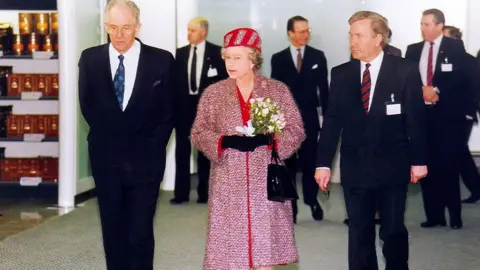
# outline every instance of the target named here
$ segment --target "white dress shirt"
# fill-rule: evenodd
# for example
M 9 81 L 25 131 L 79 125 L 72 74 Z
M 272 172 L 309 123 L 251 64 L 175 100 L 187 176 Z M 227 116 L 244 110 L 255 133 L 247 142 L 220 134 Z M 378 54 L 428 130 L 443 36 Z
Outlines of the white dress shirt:
M 423 85 L 427 85 L 427 76 L 428 62 L 428 58 L 430 46 L 430 42 L 425 41 L 424 44 L 419 64 L 419 68 L 423 84 Z M 435 73 L 436 65 L 438 57 L 440 46 L 444 35 L 440 35 L 434 42 L 433 48 L 432 69 L 433 74 Z M 444 59 L 440 59 L 441 62 Z
M 123 63 L 125 70 L 125 84 L 123 102 L 122 107 L 124 111 L 131 97 L 133 91 L 134 83 L 136 78 L 139 59 L 141 49 L 141 45 L 139 41 L 135 40 L 133 46 L 125 53 L 122 55 L 124 56 Z M 112 78 L 112 82 L 116 74 L 120 60 L 117 58 L 120 54 L 113 46 L 111 43 L 109 46 L 109 54 L 111 70 Z
M 302 46 L 299 48 L 294 47 L 293 45 L 290 45 L 290 50 L 294 64 L 295 67 L 297 67 L 297 61 L 298 49 L 300 49 L 301 54 L 302 56 L 302 60 L 304 59 L 305 47 L 306 46 Z M 302 62 L 303 64 L 303 61 Z
M 188 61 L 188 77 L 189 91 L 191 95 L 198 95 L 199 91 L 201 75 L 202 73 L 206 42 L 205 43 L 205 40 L 200 43 L 196 45 L 192 44 L 191 44 L 189 56 Z M 193 59 L 194 47 L 197 47 L 196 52 L 197 56 L 196 61 L 196 74 L 197 90 L 198 91 L 194 92 L 191 90 L 190 79 L 191 68 Z
M 368 110 L 370 110 L 372 103 L 376 84 L 380 70 L 383 61 L 384 55 L 383 49 L 379 55 L 370 62 L 370 66 L 369 68 L 371 85 L 370 92 L 369 102 L 369 106 Z M 363 79 L 363 72 L 365 71 L 367 62 L 361 61 L 360 82 L 361 83 Z

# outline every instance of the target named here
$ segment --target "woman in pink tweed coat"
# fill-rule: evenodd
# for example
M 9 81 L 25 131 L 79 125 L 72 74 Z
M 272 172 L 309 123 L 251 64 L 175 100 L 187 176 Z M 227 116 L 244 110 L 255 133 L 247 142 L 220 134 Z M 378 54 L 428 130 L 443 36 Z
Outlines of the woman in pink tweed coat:
M 276 265 L 283 265 L 298 262 L 298 256 L 294 236 L 291 203 L 270 202 L 267 198 L 267 167 L 270 162 L 271 152 L 269 136 L 260 135 L 247 137 L 236 131 L 236 127 L 245 126 L 249 118 L 249 98 L 269 97 L 278 103 L 286 118 L 286 125 L 281 134 L 275 138 L 280 158 L 285 159 L 294 153 L 305 137 L 302 121 L 297 107 L 287 87 L 280 82 L 263 77 L 256 72 L 262 64 L 260 37 L 254 29 L 241 28 L 229 32 L 224 38 L 224 48 L 222 52 L 230 78 L 208 87 L 202 95 L 191 134 L 192 143 L 211 160 L 211 170 L 209 188 L 209 221 L 206 252 L 204 262 L 204 270 L 228 270 L 271 269 Z

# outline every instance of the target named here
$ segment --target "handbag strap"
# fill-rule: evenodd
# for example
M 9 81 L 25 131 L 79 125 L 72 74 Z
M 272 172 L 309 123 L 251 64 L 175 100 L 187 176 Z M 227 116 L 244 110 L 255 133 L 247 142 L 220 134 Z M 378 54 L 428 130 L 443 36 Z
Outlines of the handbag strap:
M 276 145 L 276 141 L 275 138 L 272 137 L 272 147 L 271 160 L 272 164 L 274 162 L 277 164 L 281 164 L 281 161 L 279 157 Z

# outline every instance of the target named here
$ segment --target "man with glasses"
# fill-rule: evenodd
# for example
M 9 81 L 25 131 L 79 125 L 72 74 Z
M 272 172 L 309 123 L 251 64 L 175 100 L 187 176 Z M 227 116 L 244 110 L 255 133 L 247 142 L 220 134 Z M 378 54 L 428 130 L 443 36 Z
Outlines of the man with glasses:
M 273 55 L 271 61 L 272 72 L 271 77 L 285 83 L 289 88 L 300 110 L 306 131 L 306 138 L 298 152 L 285 162 L 292 178 L 295 180 L 298 167 L 301 167 L 302 173 L 302 186 L 304 203 L 310 206 L 312 213 L 312 217 L 316 220 L 323 220 L 323 211 L 317 199 L 318 191 L 318 186 L 314 179 L 316 151 L 320 127 L 319 114 L 317 110 L 320 106 L 323 114 L 325 114 L 329 92 L 328 85 L 328 78 L 327 62 L 323 52 L 307 45 L 310 37 L 311 30 L 308 24 L 308 20 L 301 16 L 294 16 L 287 21 L 287 32 L 291 42 L 289 47 Z M 295 223 L 298 210 L 296 201 L 293 201 L 293 218 Z
M 139 9 L 133 1 L 123 0 L 110 0 L 105 9 L 105 25 L 111 42 L 84 50 L 79 61 L 79 100 L 82 113 L 90 128 L 88 139 L 89 156 L 98 199 L 107 269 L 153 269 L 154 243 L 153 222 L 160 185 L 164 174 L 166 158 L 166 147 L 173 129 L 172 110 L 172 82 L 174 59 L 171 53 L 160 49 L 148 46 L 135 39 L 141 25 L 139 21 L 140 13 Z

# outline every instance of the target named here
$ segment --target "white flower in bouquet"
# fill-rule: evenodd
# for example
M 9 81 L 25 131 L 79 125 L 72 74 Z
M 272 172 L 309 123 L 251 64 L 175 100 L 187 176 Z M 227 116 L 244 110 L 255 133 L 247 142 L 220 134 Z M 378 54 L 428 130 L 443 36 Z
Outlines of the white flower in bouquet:
M 251 108 L 250 110 L 252 125 L 254 129 L 254 134 L 280 134 L 286 124 L 285 118 L 283 114 L 280 109 L 279 105 L 270 98 L 254 98 L 250 99 Z

